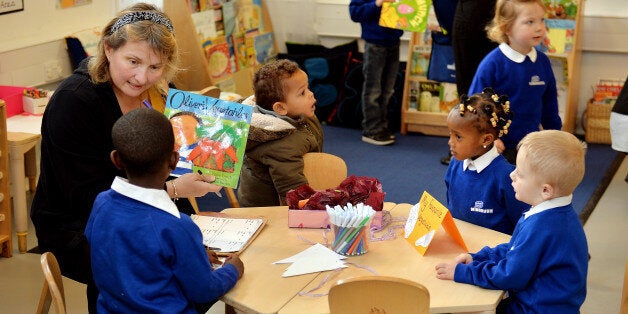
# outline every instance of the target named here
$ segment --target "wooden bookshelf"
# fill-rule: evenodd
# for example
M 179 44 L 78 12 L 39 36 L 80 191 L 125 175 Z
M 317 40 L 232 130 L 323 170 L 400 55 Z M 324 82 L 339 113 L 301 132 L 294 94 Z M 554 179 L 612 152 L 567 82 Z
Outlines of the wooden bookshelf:
M 211 71 L 210 65 L 205 54 L 202 41 L 197 35 L 196 27 L 192 19 L 191 11 L 187 0 L 163 0 L 163 7 L 164 11 L 170 18 L 173 25 L 181 53 L 181 66 L 182 70 L 175 79 L 174 82 L 178 89 L 187 90 L 200 90 L 211 85 L 217 85 L 223 90 L 237 93 L 243 96 L 247 96 L 253 94 L 252 83 L 252 78 L 257 68 L 251 67 L 241 69 L 233 73 L 219 79 L 213 80 L 210 75 Z M 261 33 L 268 33 L 273 31 L 272 24 L 266 5 L 265 1 L 261 1 L 261 23 L 264 27 L 258 31 Z M 275 41 L 273 41 L 274 52 L 277 53 L 277 46 Z M 222 86 L 230 86 L 234 90 L 230 90 Z M 250 0 L 231 0 L 236 1 L 252 1 Z M 221 7 L 214 7 L 215 10 Z
M 427 135 L 448 136 L 448 130 L 446 124 L 446 118 L 448 113 L 434 112 L 428 112 L 413 110 L 409 110 L 410 88 L 410 82 L 418 80 L 427 80 L 423 77 L 413 77 L 410 70 L 412 57 L 412 47 L 420 42 L 424 33 L 412 33 L 409 46 L 408 60 L 404 85 L 401 113 L 401 133 L 406 134 L 409 132 L 419 132 Z M 563 99 L 563 105 L 559 100 L 559 106 L 564 106 L 562 118 L 563 120 L 563 130 L 572 133 L 575 131 L 578 106 L 580 66 L 581 58 L 581 49 L 580 44 L 581 40 L 582 18 L 582 13 L 584 9 L 584 1 L 577 0 L 578 9 L 575 19 L 575 26 L 573 38 L 573 47 L 571 51 L 563 54 L 554 54 L 548 53 L 549 58 L 562 58 L 566 59 L 567 72 L 567 85 Z
M 12 257 L 12 232 L 11 199 L 9 181 L 9 160 L 7 134 L 6 111 L 5 102 L 0 99 L 0 182 L 0 255 L 4 257 Z

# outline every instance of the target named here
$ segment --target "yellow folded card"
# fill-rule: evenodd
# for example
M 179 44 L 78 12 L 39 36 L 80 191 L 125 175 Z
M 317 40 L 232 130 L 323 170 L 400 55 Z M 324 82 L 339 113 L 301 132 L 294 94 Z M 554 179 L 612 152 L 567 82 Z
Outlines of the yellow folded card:
M 405 227 L 405 237 L 410 244 L 422 255 L 424 255 L 436 232 L 442 224 L 445 231 L 463 248 L 468 251 L 465 243 L 455 223 L 451 214 L 448 209 L 426 191 L 424 191 L 419 202 L 411 208 Z

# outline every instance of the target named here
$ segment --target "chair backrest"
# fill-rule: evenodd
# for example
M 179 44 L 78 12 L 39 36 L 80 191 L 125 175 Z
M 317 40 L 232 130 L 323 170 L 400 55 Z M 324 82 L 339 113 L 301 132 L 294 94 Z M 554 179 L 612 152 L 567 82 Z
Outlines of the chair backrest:
M 330 314 L 347 313 L 406 313 L 429 314 L 429 292 L 423 285 L 406 279 L 384 276 L 365 276 L 340 280 L 330 287 L 328 298 L 330 310 Z
M 304 162 L 304 167 L 303 172 L 308 181 L 309 185 L 315 190 L 323 190 L 337 187 L 347 176 L 347 166 L 343 159 L 337 156 L 328 153 L 316 152 L 307 153 L 303 156 Z
M 45 252 L 40 259 L 41 265 L 44 275 L 44 283 L 37 311 L 36 313 L 48 313 L 50 308 L 51 300 L 57 314 L 66 314 L 66 307 L 62 276 L 57 260 L 53 253 L 49 252 Z

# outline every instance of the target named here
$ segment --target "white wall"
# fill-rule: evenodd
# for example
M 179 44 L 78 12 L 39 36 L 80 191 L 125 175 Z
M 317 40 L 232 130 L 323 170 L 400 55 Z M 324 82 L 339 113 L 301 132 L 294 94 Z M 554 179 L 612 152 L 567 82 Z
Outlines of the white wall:
M 53 83 L 70 74 L 70 64 L 63 39 L 67 35 L 82 30 L 103 25 L 114 15 L 117 10 L 138 0 L 92 0 L 91 4 L 65 9 L 56 8 L 59 0 L 25 0 L 24 11 L 10 14 L 0 15 L 0 85 L 13 85 L 36 86 Z M 590 86 L 600 78 L 625 78 L 628 73 L 628 0 L 585 0 L 581 48 L 582 54 L 578 118 L 585 109 L 587 100 L 593 95 Z M 264 0 L 269 10 L 279 50 L 285 52 L 285 40 L 306 43 L 318 43 L 331 47 L 359 37 L 360 33 L 359 25 L 350 20 L 348 10 L 349 0 Z M 408 35 L 404 35 L 404 43 L 401 57 L 405 61 Z M 159 5 L 163 0 L 148 0 Z

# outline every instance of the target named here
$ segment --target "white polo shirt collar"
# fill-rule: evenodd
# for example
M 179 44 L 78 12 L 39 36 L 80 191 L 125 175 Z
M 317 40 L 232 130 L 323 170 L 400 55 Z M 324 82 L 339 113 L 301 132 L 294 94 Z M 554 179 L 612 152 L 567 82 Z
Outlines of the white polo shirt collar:
M 479 173 L 491 164 L 491 163 L 499 154 L 496 147 L 494 145 L 491 149 L 479 157 L 474 160 L 468 158 L 463 161 L 463 170 L 474 170 Z
M 509 59 L 517 63 L 521 63 L 525 60 L 526 56 L 530 58 L 530 59 L 533 63 L 536 61 L 537 57 L 537 51 L 534 47 L 531 50 L 528 54 L 524 55 L 513 49 L 507 44 L 502 42 L 499 46 L 500 51 Z
M 549 209 L 566 206 L 570 204 L 572 200 L 572 193 L 571 195 L 556 198 L 545 201 L 535 206 L 531 207 L 528 211 L 524 213 L 524 219 L 526 219 L 530 216 L 541 212 Z
M 180 213 L 174 203 L 169 197 L 166 191 L 162 189 L 152 189 L 140 187 L 129 183 L 127 179 L 120 177 L 116 177 L 112 183 L 111 188 L 115 191 L 123 195 L 138 201 L 152 206 L 162 210 L 180 219 Z

